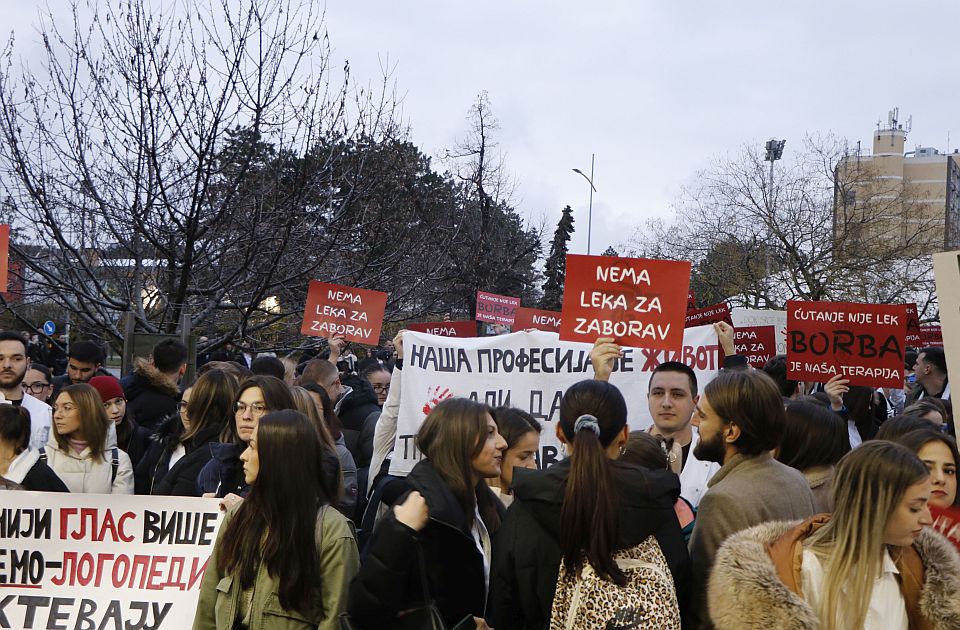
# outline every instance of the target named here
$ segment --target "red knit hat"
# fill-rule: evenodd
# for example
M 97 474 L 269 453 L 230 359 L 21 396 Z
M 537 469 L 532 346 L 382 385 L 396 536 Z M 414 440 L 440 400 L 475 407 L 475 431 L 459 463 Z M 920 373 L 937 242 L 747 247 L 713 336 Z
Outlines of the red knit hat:
M 125 398 L 125 394 L 120 382 L 116 377 L 109 375 L 104 375 L 91 378 L 88 383 L 98 391 L 103 402 L 116 398 Z

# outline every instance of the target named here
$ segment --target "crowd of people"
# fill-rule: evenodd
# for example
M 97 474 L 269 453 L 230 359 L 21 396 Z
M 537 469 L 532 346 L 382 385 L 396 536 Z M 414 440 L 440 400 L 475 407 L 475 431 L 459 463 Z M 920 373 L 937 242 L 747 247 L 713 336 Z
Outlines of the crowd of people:
M 543 425 L 523 410 L 456 398 L 440 401 L 428 413 L 415 439 L 422 458 L 405 477 L 389 474 L 402 394 L 403 332 L 368 358 L 345 360 L 346 343 L 330 339 L 331 355 L 299 361 L 262 355 L 248 364 L 235 352 L 209 358 L 187 383 L 187 346 L 176 340 L 162 341 L 121 380 L 105 372 L 100 345 L 84 341 L 72 343 L 63 377 L 31 359 L 30 344 L 17 332 L 0 333 L 0 474 L 6 486 L 35 491 L 168 495 L 217 498 L 226 515 L 201 586 L 194 628 L 475 628 L 484 629 L 703 628 L 960 629 L 960 555 L 933 526 L 933 511 L 957 507 L 957 450 L 945 354 L 937 347 L 907 354 L 904 389 L 898 391 L 852 386 L 840 376 L 819 384 L 790 381 L 784 356 L 776 357 L 761 369 L 751 369 L 733 353 L 732 328 L 718 323 L 717 335 L 728 356 L 720 373 L 701 388 L 695 372 L 682 362 L 661 362 L 650 378 L 646 404 L 654 423 L 648 431 L 631 431 L 627 419 L 636 413 L 609 379 L 621 351 L 612 339 L 598 339 L 590 355 L 595 377 L 572 385 L 562 397 L 556 422 Z M 554 431 L 566 455 L 556 465 L 539 469 L 541 431 Z

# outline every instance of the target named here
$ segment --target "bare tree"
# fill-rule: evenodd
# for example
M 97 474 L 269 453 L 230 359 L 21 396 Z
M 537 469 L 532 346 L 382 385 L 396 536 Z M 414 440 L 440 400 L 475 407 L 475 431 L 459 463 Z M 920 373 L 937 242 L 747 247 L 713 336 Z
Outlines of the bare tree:
M 880 178 L 871 168 L 838 168 L 845 154 L 843 144 L 833 138 L 807 138 L 791 164 L 777 167 L 771 182 L 769 165 L 756 147 L 747 146 L 734 158 L 719 158 L 713 166 L 697 175 L 695 183 L 683 190 L 672 221 L 654 220 L 639 229 L 628 246 L 633 254 L 689 259 L 694 263 L 693 287 L 701 301 L 729 299 L 734 305 L 759 308 L 781 308 L 787 299 L 893 302 L 919 300 L 922 309 L 934 291 L 927 253 L 930 239 L 939 224 L 918 212 L 914 192 L 901 182 Z
M 361 231 L 377 217 L 358 218 L 349 211 L 364 160 L 348 160 L 344 146 L 390 137 L 396 130 L 389 91 L 366 91 L 351 84 L 348 67 L 334 71 L 322 14 L 310 0 L 180 1 L 152 9 L 139 2 L 100 4 L 86 17 L 75 3 L 69 24 L 59 23 L 48 14 L 41 25 L 45 54 L 41 68 L 17 62 L 15 41 L 8 42 L 0 83 L 0 179 L 16 232 L 14 253 L 26 266 L 30 301 L 58 303 L 71 313 L 75 321 L 119 339 L 119 313 L 130 310 L 145 331 L 173 331 L 184 313 L 217 335 L 211 345 L 270 329 L 297 312 L 307 280 L 322 271 L 331 282 L 353 277 L 353 270 L 328 264 L 349 251 L 345 234 Z

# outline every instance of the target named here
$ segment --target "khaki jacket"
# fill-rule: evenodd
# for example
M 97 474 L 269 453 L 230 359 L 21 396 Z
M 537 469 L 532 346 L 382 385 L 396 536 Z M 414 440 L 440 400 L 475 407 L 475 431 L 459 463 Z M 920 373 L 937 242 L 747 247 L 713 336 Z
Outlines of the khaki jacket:
M 253 600 L 250 607 L 249 630 L 339 630 L 339 615 L 346 610 L 348 587 L 359 568 L 359 554 L 353 530 L 346 518 L 336 510 L 324 509 L 321 548 L 316 550 L 320 558 L 321 583 L 317 587 L 317 599 L 313 610 L 308 614 L 285 609 L 280 605 L 278 596 L 279 580 L 268 573 L 262 562 L 256 576 Z M 239 578 L 218 573 L 219 539 L 233 515 L 233 510 L 224 519 L 217 542 L 203 578 L 193 630 L 232 630 L 242 594 Z

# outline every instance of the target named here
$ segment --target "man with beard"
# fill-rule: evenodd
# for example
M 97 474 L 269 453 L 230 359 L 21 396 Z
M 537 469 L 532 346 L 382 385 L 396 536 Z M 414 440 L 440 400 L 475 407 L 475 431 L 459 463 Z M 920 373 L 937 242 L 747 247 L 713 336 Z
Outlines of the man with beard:
M 49 436 L 52 418 L 52 411 L 49 405 L 31 396 L 25 394 L 22 384 L 30 364 L 27 354 L 27 345 L 23 336 L 13 331 L 0 331 L 0 391 L 6 402 L 12 404 L 16 407 L 22 407 L 29 412 L 31 423 L 30 447 L 38 450 L 45 445 Z
M 708 489 L 701 500 L 690 544 L 690 553 L 693 565 L 693 592 L 698 601 L 691 612 L 694 619 L 693 628 L 710 628 L 706 596 L 707 582 L 717 550 L 729 535 L 767 521 L 789 521 L 807 518 L 816 512 L 809 484 L 801 473 L 773 459 L 771 451 L 779 447 L 786 419 L 780 391 L 772 379 L 761 371 L 724 371 L 706 386 L 696 406 L 692 423 L 699 429 L 700 439 L 693 452 L 699 460 L 717 462 L 722 466 L 708 483 Z

